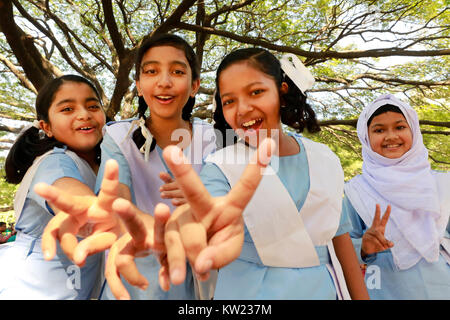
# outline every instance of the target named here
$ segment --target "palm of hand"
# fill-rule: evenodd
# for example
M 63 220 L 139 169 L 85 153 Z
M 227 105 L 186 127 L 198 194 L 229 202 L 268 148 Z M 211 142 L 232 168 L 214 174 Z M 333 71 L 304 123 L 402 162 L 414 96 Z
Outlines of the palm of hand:
M 389 204 L 382 218 L 380 220 L 380 207 L 377 203 L 376 210 L 372 224 L 372 225 L 364 234 L 362 238 L 362 242 L 361 249 L 363 255 L 373 254 L 379 252 L 386 250 L 392 247 L 393 243 L 387 239 L 385 237 L 386 224 L 387 224 L 390 214 L 391 208 Z

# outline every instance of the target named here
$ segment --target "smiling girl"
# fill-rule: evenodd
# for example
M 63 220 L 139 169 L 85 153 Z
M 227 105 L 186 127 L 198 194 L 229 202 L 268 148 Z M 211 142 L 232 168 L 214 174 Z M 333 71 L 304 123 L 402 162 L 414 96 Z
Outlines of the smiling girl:
M 102 138 L 102 128 L 105 123 L 105 115 L 96 89 L 88 80 L 76 75 L 66 75 L 50 81 L 40 90 L 36 100 L 37 121 L 20 135 L 8 155 L 5 166 L 7 182 L 20 183 L 14 203 L 17 234 L 16 240 L 12 246 L 1 251 L 0 278 L 0 299 L 89 299 L 100 280 L 102 261 L 101 255 L 92 255 L 81 269 L 74 265 L 65 255 L 60 247 L 56 248 L 56 257 L 50 261 L 45 261 L 41 248 L 42 235 L 44 228 L 53 217 L 67 215 L 38 196 L 33 190 L 34 185 L 43 182 L 76 195 L 93 195 L 96 176 L 100 162 L 99 144 Z
M 211 125 L 197 118 L 190 118 L 195 102 L 195 97 L 200 85 L 200 67 L 193 49 L 184 39 L 172 34 L 158 34 L 143 42 L 138 49 L 135 66 L 135 82 L 139 97 L 138 106 L 139 119 L 129 119 L 108 123 L 105 129 L 105 135 L 101 146 L 102 160 L 98 176 L 96 190 L 100 190 L 100 183 L 109 184 L 104 178 L 108 159 L 116 160 L 119 166 L 117 195 L 112 197 L 106 206 L 97 205 L 101 200 L 91 203 L 65 195 L 66 200 L 58 203 L 63 206 L 68 206 L 72 203 L 86 203 L 85 208 L 68 208 L 72 214 L 91 214 L 91 219 L 99 225 L 104 225 L 105 233 L 87 238 L 74 249 L 74 261 L 81 266 L 86 257 L 92 253 L 108 249 L 112 246 L 118 236 L 122 236 L 116 243 L 124 243 L 133 242 L 130 234 L 123 227 L 118 233 L 116 227 L 120 227 L 121 223 L 111 209 L 112 199 L 118 197 L 131 201 L 139 210 L 139 216 L 150 231 L 155 225 L 154 213 L 157 204 L 163 202 L 171 210 L 184 202 L 184 197 L 173 178 L 162 157 L 162 149 L 170 145 L 179 145 L 197 172 L 201 169 L 203 160 L 207 154 L 215 149 L 215 136 Z M 115 264 L 115 251 L 111 249 L 108 259 L 106 274 L 116 286 L 112 288 L 105 282 L 100 299 L 128 298 L 135 299 L 195 299 L 198 292 L 195 288 L 195 280 L 188 265 L 188 274 L 184 283 L 167 292 L 162 290 L 158 284 L 158 274 L 160 266 L 158 258 L 153 255 L 137 260 L 137 267 L 145 276 L 147 280 L 140 290 L 118 276 L 116 269 L 112 270 L 108 267 Z M 56 240 L 49 235 L 49 243 Z M 145 239 L 144 233 L 137 236 Z M 49 195 L 43 192 L 42 197 Z
M 313 84 L 307 82 L 313 77 L 295 56 L 293 62 L 284 60 L 283 65 L 270 53 L 263 49 L 251 48 L 234 51 L 224 58 L 217 71 L 216 82 L 217 86 L 215 120 L 217 129 L 223 132 L 231 128 L 238 134 L 241 141 L 227 147 L 209 156 L 201 174 L 202 181 L 213 196 L 222 196 L 228 193 L 242 170 L 242 166 L 227 161 L 229 152 L 239 160 L 245 157 L 246 153 L 259 145 L 263 137 L 268 136 L 278 141 L 277 150 L 271 162 L 272 174 L 265 175 L 243 214 L 245 223 L 245 237 L 242 252 L 236 260 L 219 270 L 214 299 L 329 299 L 344 298 L 363 299 L 368 297 L 349 235 L 350 223 L 347 216 L 341 213 L 343 174 L 338 158 L 325 146 L 283 130 L 282 123 L 301 131 L 305 128 L 312 132 L 319 130 L 313 111 L 306 101 L 305 91 Z
M 362 112 L 358 120 L 357 127 L 358 136 L 362 144 L 363 165 L 362 174 L 349 181 L 345 186 L 344 209 L 348 211 L 354 228 L 350 235 L 355 239 L 356 247 L 367 267 L 366 276 L 370 296 L 374 299 L 448 299 L 450 295 L 450 226 L 449 222 L 450 204 L 450 181 L 448 173 L 432 171 L 428 160 L 428 152 L 423 142 L 417 115 L 413 108 L 392 95 L 383 95 L 366 107 Z M 380 210 L 386 208 L 384 216 L 380 218 Z

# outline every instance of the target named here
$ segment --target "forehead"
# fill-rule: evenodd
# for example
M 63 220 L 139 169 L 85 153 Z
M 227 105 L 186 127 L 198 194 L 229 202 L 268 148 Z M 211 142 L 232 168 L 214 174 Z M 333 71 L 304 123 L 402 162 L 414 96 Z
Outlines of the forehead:
M 389 111 L 380 114 L 374 117 L 371 122 L 370 126 L 372 127 L 378 125 L 384 125 L 395 124 L 400 122 L 407 123 L 407 121 L 405 118 L 403 114 L 395 112 Z
M 245 86 L 254 83 L 258 83 L 271 84 L 275 85 L 275 80 L 269 75 L 263 72 L 245 60 L 240 62 L 234 63 L 227 67 L 220 73 L 218 81 L 221 93 L 227 88 L 232 88 Z
M 72 96 L 76 97 L 81 95 L 92 95 L 96 97 L 96 95 L 94 91 L 88 84 L 82 82 L 78 82 L 69 81 L 65 82 L 59 87 L 55 93 L 55 99 L 56 101 L 56 97 L 67 96 Z
M 183 50 L 173 46 L 165 45 L 163 46 L 159 46 L 153 47 L 147 50 L 143 56 L 141 63 L 141 65 L 147 63 L 171 63 L 182 62 L 187 65 L 189 65 L 187 59 Z

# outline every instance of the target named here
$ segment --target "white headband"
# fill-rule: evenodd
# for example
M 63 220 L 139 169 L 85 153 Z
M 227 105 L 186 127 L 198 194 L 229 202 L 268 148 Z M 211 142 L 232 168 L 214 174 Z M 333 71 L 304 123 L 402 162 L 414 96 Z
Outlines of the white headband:
M 295 84 L 302 92 L 304 94 L 309 89 L 311 89 L 315 81 L 313 76 L 296 55 L 292 54 L 284 54 L 280 60 L 281 68 L 284 72 Z

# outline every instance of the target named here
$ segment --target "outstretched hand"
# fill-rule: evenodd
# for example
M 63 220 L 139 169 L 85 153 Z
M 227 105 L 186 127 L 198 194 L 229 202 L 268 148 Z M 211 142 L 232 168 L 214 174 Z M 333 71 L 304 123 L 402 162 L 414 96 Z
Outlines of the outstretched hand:
M 208 279 L 210 270 L 221 268 L 236 259 L 241 252 L 244 236 L 244 224 L 242 214 L 245 208 L 252 197 L 262 177 L 263 170 L 269 163 L 275 144 L 272 140 L 266 139 L 260 145 L 239 180 L 225 197 L 212 197 L 207 190 L 194 170 L 188 163 L 180 149 L 174 146 L 166 147 L 162 155 L 177 181 L 188 203 L 176 208 L 166 225 L 165 236 L 165 242 L 167 253 L 167 260 L 169 268 L 160 272 L 160 282 L 167 283 L 179 284 L 184 280 L 186 273 L 186 256 L 200 280 Z
M 161 273 L 168 267 L 165 262 L 164 231 L 165 224 L 170 216 L 170 211 L 169 207 L 161 203 L 156 206 L 154 212 L 154 218 L 147 214 L 142 213 L 138 208 L 129 201 L 124 199 L 117 199 L 113 204 L 113 209 L 121 218 L 128 231 L 113 244 L 108 254 L 105 271 L 105 275 L 112 293 L 118 299 L 127 300 L 131 297 L 120 279 L 120 275 L 129 283 L 144 290 L 148 287 L 148 281 L 139 271 L 134 261 L 134 257 L 143 257 L 153 253 L 159 258 L 161 265 Z M 165 288 L 168 284 L 160 283 L 161 287 Z
M 93 194 L 80 196 L 73 195 L 59 188 L 43 183 L 37 183 L 34 189 L 36 193 L 45 199 L 53 208 L 57 208 L 60 211 L 50 221 L 47 225 L 43 233 L 42 242 L 42 248 L 45 260 L 51 260 L 54 256 L 56 252 L 56 244 L 59 240 L 62 249 L 67 256 L 75 263 L 80 266 L 84 265 L 87 256 L 108 249 L 116 240 L 120 233 L 121 228 L 120 221 L 111 209 L 113 201 L 117 198 L 119 185 L 118 176 L 118 167 L 117 162 L 113 160 L 109 160 L 106 164 L 101 189 L 97 197 Z M 86 236 L 79 244 L 76 235 L 84 233 Z
M 362 256 L 364 256 L 386 250 L 394 246 L 393 242 L 390 241 L 385 238 L 385 230 L 387 222 L 388 222 L 392 206 L 388 205 L 384 214 L 382 218 L 380 218 L 380 208 L 379 204 L 376 204 L 376 209 L 372 225 L 364 234 L 362 238 L 361 252 Z

